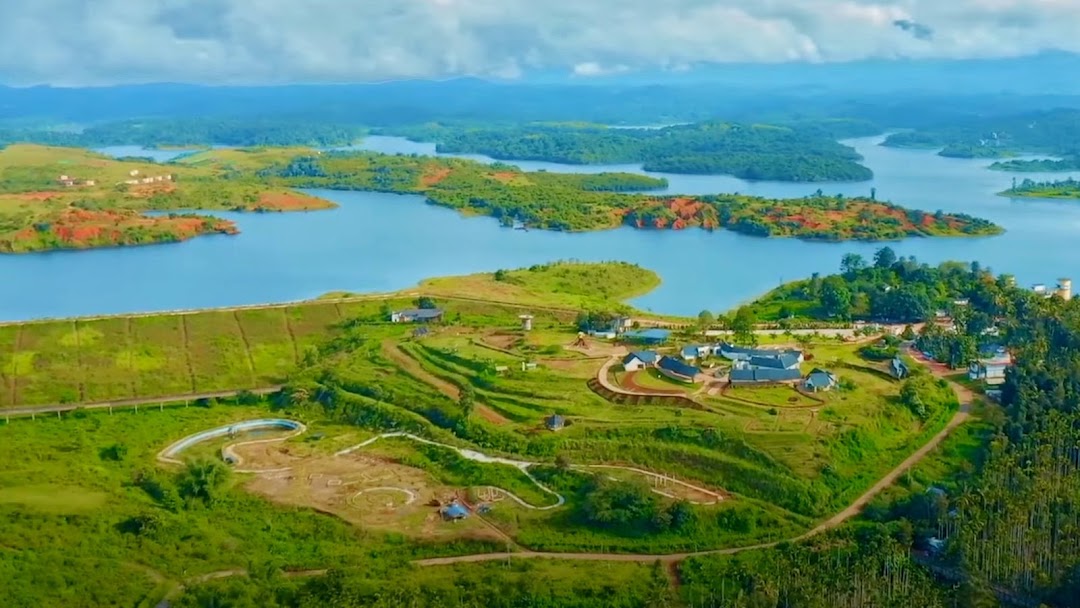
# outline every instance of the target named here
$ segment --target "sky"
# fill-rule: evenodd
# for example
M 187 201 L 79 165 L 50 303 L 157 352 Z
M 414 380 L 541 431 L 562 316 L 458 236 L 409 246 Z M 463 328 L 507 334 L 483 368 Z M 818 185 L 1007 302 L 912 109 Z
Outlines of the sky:
M 1050 50 L 1080 52 L 1080 0 L 14 0 L 0 0 L 0 82 L 11 84 L 97 85 L 140 82 L 185 82 L 215 84 L 358 82 L 470 75 L 514 79 L 535 71 L 561 70 L 580 78 L 647 69 L 687 70 L 703 63 L 839 62 L 864 59 L 1013 57 Z

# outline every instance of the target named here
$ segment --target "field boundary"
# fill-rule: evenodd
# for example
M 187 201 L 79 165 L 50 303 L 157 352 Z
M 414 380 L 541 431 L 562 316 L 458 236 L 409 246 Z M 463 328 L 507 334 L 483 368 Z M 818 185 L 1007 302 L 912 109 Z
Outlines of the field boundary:
M 284 388 L 281 384 L 252 389 L 241 389 L 172 395 L 167 396 L 116 400 L 83 403 L 59 404 L 10 408 L 0 408 L 0 413 L 5 419 L 19 417 L 33 417 L 39 414 L 60 414 L 77 410 L 108 409 L 116 408 L 123 409 L 132 408 L 136 409 L 140 406 L 159 406 L 184 404 L 201 399 L 215 399 L 236 397 L 242 393 L 250 393 L 257 396 L 265 396 L 278 393 Z

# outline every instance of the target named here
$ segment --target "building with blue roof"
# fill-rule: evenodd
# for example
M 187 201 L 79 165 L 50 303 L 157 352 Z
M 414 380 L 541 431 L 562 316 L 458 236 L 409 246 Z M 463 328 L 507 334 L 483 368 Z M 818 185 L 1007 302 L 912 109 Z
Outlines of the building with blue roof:
M 459 502 L 455 501 L 441 509 L 441 514 L 445 519 L 454 521 L 464 519 L 469 516 L 470 512 L 466 507 Z
M 563 416 L 557 414 L 553 414 L 545 419 L 545 427 L 551 431 L 557 431 L 562 430 L 565 426 L 565 420 Z
M 820 369 L 814 369 L 807 376 L 803 386 L 807 390 L 811 392 L 820 392 L 832 390 L 839 384 L 837 377 L 833 374 L 827 371 Z
M 712 347 L 705 345 L 689 345 L 682 348 L 680 352 L 683 359 L 687 361 L 693 361 L 699 358 L 705 357 L 712 353 Z
M 690 365 L 673 357 L 667 356 L 663 356 L 657 364 L 657 368 L 667 376 L 680 381 L 691 382 L 696 381 L 696 376 L 701 373 L 699 368 Z
M 748 362 L 750 366 L 755 367 L 778 369 L 797 369 L 801 360 L 797 355 L 788 352 L 782 353 L 775 352 L 766 356 L 758 355 L 754 355 L 749 358 Z
M 655 351 L 634 351 L 625 356 L 622 360 L 622 364 L 625 371 L 637 371 L 644 368 L 656 365 L 660 357 Z
M 727 343 L 721 343 L 715 348 L 715 352 L 726 359 L 733 361 L 749 361 L 752 357 L 775 358 L 784 355 L 794 356 L 798 362 L 802 362 L 803 356 L 801 352 L 797 350 L 787 349 L 771 349 L 742 347 Z
M 642 329 L 626 331 L 621 335 L 625 340 L 645 344 L 662 344 L 668 341 L 672 332 L 666 329 L 654 328 Z
M 729 381 L 732 383 L 776 383 L 797 381 L 802 379 L 802 375 L 798 369 L 790 369 L 756 368 L 747 366 L 743 366 L 732 369 L 729 375 Z

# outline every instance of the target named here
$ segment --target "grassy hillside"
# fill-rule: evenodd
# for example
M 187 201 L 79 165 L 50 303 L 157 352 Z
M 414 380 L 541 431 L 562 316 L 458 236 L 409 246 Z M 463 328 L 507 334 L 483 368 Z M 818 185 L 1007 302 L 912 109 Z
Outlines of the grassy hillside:
M 265 387 L 285 382 L 289 372 L 318 346 L 338 333 L 343 324 L 360 317 L 373 322 L 387 322 L 387 309 L 414 307 L 414 293 L 434 296 L 452 315 L 502 310 L 471 302 L 475 299 L 517 303 L 514 315 L 532 312 L 527 306 L 566 308 L 567 313 L 547 315 L 556 323 L 569 321 L 579 309 L 601 306 L 620 307 L 623 299 L 645 293 L 660 283 L 653 272 L 625 263 L 589 264 L 560 263 L 500 273 L 503 281 L 490 274 L 432 279 L 402 295 L 347 302 L 327 300 L 264 308 L 229 311 L 210 310 L 188 314 L 137 315 L 0 325 L 0 407 L 123 400 Z M 409 330 L 386 323 L 387 336 L 401 337 Z M 443 298 L 466 298 L 459 302 Z
M 527 269 L 506 270 L 463 277 L 450 277 L 425 280 L 419 285 L 422 291 L 436 295 L 454 295 L 545 306 L 568 306 L 582 309 L 597 305 L 623 301 L 649 292 L 660 284 L 660 277 L 651 271 L 632 264 L 614 262 L 603 264 L 558 263 L 539 265 Z

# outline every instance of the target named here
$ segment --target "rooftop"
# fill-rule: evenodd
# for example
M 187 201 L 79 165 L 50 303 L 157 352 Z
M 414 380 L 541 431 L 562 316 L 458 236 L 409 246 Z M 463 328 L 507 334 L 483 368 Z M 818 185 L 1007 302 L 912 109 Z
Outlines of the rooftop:
M 443 315 L 443 310 L 438 308 L 428 309 L 417 308 L 415 309 L 407 309 L 395 312 L 396 315 L 418 318 L 434 318 Z
M 640 360 L 644 363 L 653 364 L 658 360 L 659 356 L 655 351 L 634 351 L 625 356 L 622 360 L 624 364 L 629 362 L 635 358 Z
M 667 356 L 663 356 L 657 365 L 662 369 L 687 378 L 692 378 L 700 373 L 700 369 L 689 365 L 677 359 Z
M 652 341 L 662 341 L 667 340 L 671 334 L 670 330 L 655 328 L 649 328 L 651 329 L 635 330 L 628 331 L 623 334 L 627 339 L 636 339 Z

